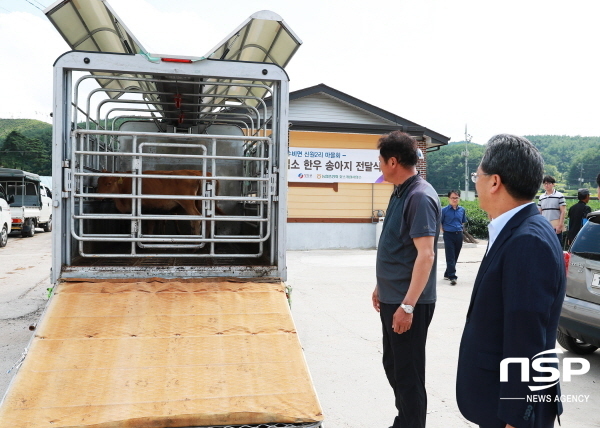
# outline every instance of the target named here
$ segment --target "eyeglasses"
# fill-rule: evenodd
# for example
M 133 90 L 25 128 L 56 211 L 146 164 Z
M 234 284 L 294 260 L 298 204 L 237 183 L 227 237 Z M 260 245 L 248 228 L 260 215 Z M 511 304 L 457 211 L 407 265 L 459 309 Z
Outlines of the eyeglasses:
M 472 182 L 476 183 L 480 175 L 491 175 L 493 174 L 485 173 L 477 173 L 475 172 L 471 174 L 471 178 Z
M 457 197 L 451 197 L 449 199 L 454 200 L 458 200 L 461 198 Z

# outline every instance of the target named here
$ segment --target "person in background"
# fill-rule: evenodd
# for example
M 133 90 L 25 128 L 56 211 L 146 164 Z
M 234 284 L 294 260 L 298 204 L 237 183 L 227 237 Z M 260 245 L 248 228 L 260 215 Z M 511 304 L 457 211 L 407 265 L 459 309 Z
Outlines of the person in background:
M 596 179 L 597 186 L 598 198 L 600 201 L 600 173 L 599 173 Z
M 543 176 L 543 159 L 534 145 L 525 138 L 504 134 L 491 137 L 477 171 L 473 176 L 481 208 L 493 219 L 489 225 L 489 243 L 474 284 L 460 346 L 456 384 L 456 396 L 459 409 L 465 418 L 483 428 L 552 428 L 557 415 L 562 413 L 559 382 L 553 383 L 540 390 L 535 388 L 551 368 L 558 373 L 558 359 L 553 351 L 556 345 L 557 329 L 566 287 L 566 277 L 562 249 L 554 236 L 555 232 L 549 223 L 539 214 L 533 201 Z M 517 364 L 512 364 L 506 369 L 506 358 L 531 361 L 541 353 L 557 362 L 541 369 L 532 363 L 528 379 L 524 380 Z
M 440 201 L 434 188 L 418 174 L 416 166 L 419 158 L 417 142 L 409 135 L 398 130 L 380 137 L 378 144 L 380 168 L 385 180 L 395 185 L 386 214 L 377 251 L 376 266 L 376 286 L 372 294 L 372 303 L 376 311 L 380 313 L 383 339 L 383 365 L 388 380 L 394 392 L 397 415 L 394 420 L 393 428 L 424 428 L 426 423 L 427 399 L 425 384 L 425 351 L 428 328 L 434 312 L 436 299 L 436 273 L 437 243 L 440 229 L 441 211 Z
M 442 209 L 442 215 L 441 226 L 443 233 L 443 237 L 446 261 L 446 269 L 444 275 L 444 280 L 449 280 L 451 285 L 456 285 L 457 280 L 456 269 L 456 264 L 462 248 L 463 240 L 463 235 L 464 225 L 467 221 L 465 209 L 459 205 L 460 199 L 460 191 L 456 190 L 451 190 L 448 194 L 449 204 Z
M 568 209 L 569 227 L 567 237 L 567 245 L 571 246 L 577 234 L 583 225 L 583 222 L 587 215 L 587 214 L 591 212 L 591 208 L 587 205 L 590 199 L 590 193 L 588 189 L 583 188 L 578 190 L 578 202 Z
M 564 223 L 566 211 L 566 204 L 563 193 L 558 192 L 555 188 L 555 179 L 551 176 L 548 175 L 543 177 L 543 186 L 546 192 L 539 197 L 538 206 L 539 211 L 551 224 L 562 247 L 563 243 L 562 233 L 564 229 Z

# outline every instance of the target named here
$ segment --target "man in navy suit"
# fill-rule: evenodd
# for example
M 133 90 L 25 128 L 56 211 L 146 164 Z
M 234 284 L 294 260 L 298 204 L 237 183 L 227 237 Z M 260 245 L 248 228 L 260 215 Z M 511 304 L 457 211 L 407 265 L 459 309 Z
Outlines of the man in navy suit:
M 498 135 L 491 138 L 479 167 L 473 176 L 481 208 L 486 211 L 492 220 L 489 225 L 489 243 L 475 282 L 460 346 L 456 389 L 458 406 L 464 417 L 484 428 L 553 428 L 556 416 L 562 413 L 561 402 L 555 400 L 560 394 L 559 384 L 549 370 L 556 370 L 557 361 L 555 353 L 557 327 L 565 292 L 565 268 L 561 249 L 550 224 L 539 212 L 533 200 L 540 186 L 543 175 L 543 161 L 539 152 L 527 139 L 510 135 Z M 531 364 L 533 358 L 554 358 L 553 368 L 536 372 Z M 505 361 L 502 374 L 501 361 L 507 358 L 521 358 L 521 364 L 507 364 L 510 360 Z M 533 382 L 535 377 L 552 378 L 551 382 Z M 541 397 L 549 401 L 536 402 Z M 536 355 L 548 350 L 550 354 Z

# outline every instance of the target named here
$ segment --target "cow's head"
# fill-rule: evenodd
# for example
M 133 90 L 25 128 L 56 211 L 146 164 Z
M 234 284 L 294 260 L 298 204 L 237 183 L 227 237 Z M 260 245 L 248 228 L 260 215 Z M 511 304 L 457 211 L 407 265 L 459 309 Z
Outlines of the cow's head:
M 123 177 L 106 176 L 102 176 L 98 178 L 97 193 L 116 194 L 121 193 L 120 188 L 123 183 Z M 102 170 L 102 172 L 107 172 L 106 170 Z

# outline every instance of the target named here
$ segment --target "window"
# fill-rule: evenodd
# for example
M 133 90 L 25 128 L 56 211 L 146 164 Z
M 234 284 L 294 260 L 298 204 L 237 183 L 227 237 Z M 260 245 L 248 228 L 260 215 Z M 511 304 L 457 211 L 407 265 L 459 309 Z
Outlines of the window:
M 579 255 L 581 257 L 596 260 L 600 260 L 600 215 L 596 215 L 589 217 L 589 221 L 584 225 L 578 234 L 571 248 L 571 253 Z

